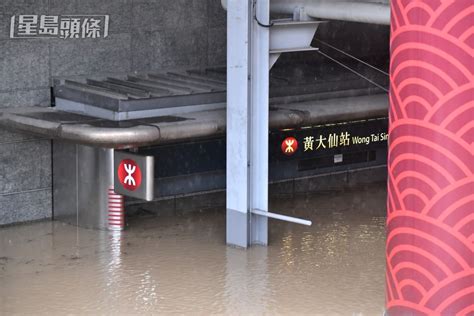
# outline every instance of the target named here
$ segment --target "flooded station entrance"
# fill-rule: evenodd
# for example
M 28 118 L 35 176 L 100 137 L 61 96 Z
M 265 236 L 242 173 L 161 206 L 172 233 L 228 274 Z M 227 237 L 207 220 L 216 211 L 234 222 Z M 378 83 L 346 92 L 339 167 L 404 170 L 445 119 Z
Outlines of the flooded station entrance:
M 313 226 L 309 227 L 271 220 L 269 236 L 272 242 L 268 247 L 254 247 L 245 251 L 227 247 L 225 243 L 225 213 L 221 205 L 225 199 L 223 192 L 207 196 L 165 201 L 159 206 L 150 205 L 139 209 L 128 218 L 129 226 L 124 232 L 109 232 L 77 228 L 58 222 L 42 222 L 0 229 L 0 314 L 71 314 L 140 314 L 144 313 L 243 314 L 382 315 L 384 308 L 384 287 L 385 207 L 386 195 L 385 184 L 381 182 L 342 190 L 328 189 L 320 192 L 271 195 L 270 206 L 276 211 L 294 210 L 292 215 L 307 218 L 313 221 Z

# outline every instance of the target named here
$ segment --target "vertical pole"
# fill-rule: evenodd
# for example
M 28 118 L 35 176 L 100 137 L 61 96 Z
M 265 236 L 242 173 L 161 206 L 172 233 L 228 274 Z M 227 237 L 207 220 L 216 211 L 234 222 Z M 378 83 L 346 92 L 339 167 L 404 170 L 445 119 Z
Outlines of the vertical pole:
M 250 211 L 256 209 L 268 212 L 268 188 L 269 118 L 269 36 L 270 32 L 269 27 L 265 27 L 258 24 L 257 19 L 263 25 L 270 25 L 270 0 L 257 0 L 254 8 L 255 12 L 252 13 L 251 23 L 252 27 L 251 34 L 252 38 L 251 57 L 252 62 L 251 67 L 251 106 L 250 121 L 251 119 L 250 140 L 251 145 L 250 152 Z M 250 240 L 251 244 L 268 245 L 268 218 L 250 213 Z
M 473 0 L 441 1 L 391 0 L 391 65 L 390 128 L 387 239 L 386 255 L 387 259 L 387 309 L 389 315 L 472 315 L 474 311 L 474 116 L 474 65 L 472 51 L 473 40 L 472 20 Z
M 113 156 L 114 150 L 112 149 L 70 144 L 59 141 L 54 141 L 53 152 L 54 163 L 53 168 L 53 192 L 55 219 L 82 227 L 107 230 L 111 228 L 110 215 L 116 216 L 117 204 L 111 204 L 110 188 L 113 187 L 114 175 Z
M 250 77 L 249 61 L 250 57 L 249 20 L 251 9 L 251 0 L 229 0 L 227 14 L 227 151 L 226 202 L 227 206 L 226 222 L 227 220 L 226 231 L 227 244 L 246 248 L 249 243 L 249 222 L 248 218 L 249 196 L 248 179 L 249 151 L 249 117 L 250 85 L 249 81 Z
M 227 243 L 245 248 L 252 244 L 260 244 L 264 245 L 268 244 L 267 218 L 251 214 L 249 210 L 258 209 L 268 212 L 268 149 L 269 113 L 269 28 L 259 26 L 254 16 L 257 12 L 260 24 L 269 24 L 269 0 L 249 0 L 245 1 L 229 0 L 227 12 L 228 16 L 227 57 L 227 190 Z

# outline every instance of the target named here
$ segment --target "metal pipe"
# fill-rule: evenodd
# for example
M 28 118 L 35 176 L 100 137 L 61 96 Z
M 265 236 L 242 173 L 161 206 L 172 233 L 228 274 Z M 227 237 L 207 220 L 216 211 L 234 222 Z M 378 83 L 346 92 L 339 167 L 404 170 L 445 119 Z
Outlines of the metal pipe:
M 0 126 L 15 131 L 20 131 L 54 139 L 59 139 L 75 143 L 114 148 L 138 147 L 155 144 L 169 143 L 201 137 L 221 135 L 226 132 L 226 114 L 225 110 L 196 112 L 183 115 L 185 121 L 174 123 L 161 122 L 159 117 L 155 123 L 149 120 L 147 124 L 137 121 L 128 125 L 114 124 L 92 118 L 87 118 L 83 121 L 77 120 L 77 116 L 50 108 L 32 107 L 3 109 L 0 113 Z M 293 128 L 348 120 L 359 120 L 387 116 L 388 100 L 387 96 L 382 94 L 366 96 L 360 96 L 358 91 L 347 91 L 340 94 L 345 98 L 336 98 L 332 99 L 320 98 L 315 95 L 309 100 L 302 98 L 275 98 L 270 112 L 269 123 L 271 129 Z
M 311 226 L 312 222 L 308 220 L 305 220 L 297 218 L 279 214 L 272 213 L 256 209 L 254 209 L 250 212 L 253 214 L 266 217 L 284 221 L 303 225 L 307 226 Z
M 352 1 L 322 0 L 271 0 L 271 13 L 293 14 L 296 9 L 304 9 L 304 11 L 309 17 L 325 19 L 342 20 L 347 21 L 389 25 L 390 23 L 390 7 L 386 2 Z M 227 10 L 227 0 L 221 0 L 223 8 Z

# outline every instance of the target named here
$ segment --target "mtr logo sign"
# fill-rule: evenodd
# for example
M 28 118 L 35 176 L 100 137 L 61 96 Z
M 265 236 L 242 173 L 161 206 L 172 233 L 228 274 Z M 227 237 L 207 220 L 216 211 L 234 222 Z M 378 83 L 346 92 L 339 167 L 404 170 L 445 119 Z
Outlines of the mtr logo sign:
M 298 141 L 293 137 L 286 137 L 288 138 L 284 139 L 281 145 L 281 149 L 284 155 L 291 156 L 295 154 L 298 148 Z
M 140 168 L 134 160 L 130 159 L 125 159 L 120 162 L 117 172 L 118 174 L 118 178 L 121 184 L 125 189 L 130 191 L 134 191 L 140 187 L 142 180 L 142 173 Z
M 154 157 L 141 155 L 126 151 L 114 150 L 114 192 L 126 196 L 149 201 L 153 200 L 154 194 Z

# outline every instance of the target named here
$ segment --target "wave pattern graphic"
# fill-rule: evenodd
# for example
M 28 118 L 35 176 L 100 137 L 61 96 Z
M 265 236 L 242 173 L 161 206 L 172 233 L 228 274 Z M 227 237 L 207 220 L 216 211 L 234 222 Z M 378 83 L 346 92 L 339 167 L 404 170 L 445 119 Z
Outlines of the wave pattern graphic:
M 386 249 L 387 261 L 387 307 L 389 315 L 474 315 L 474 0 L 392 0 L 391 48 L 390 137 L 388 166 L 389 172 L 388 193 L 387 245 Z

